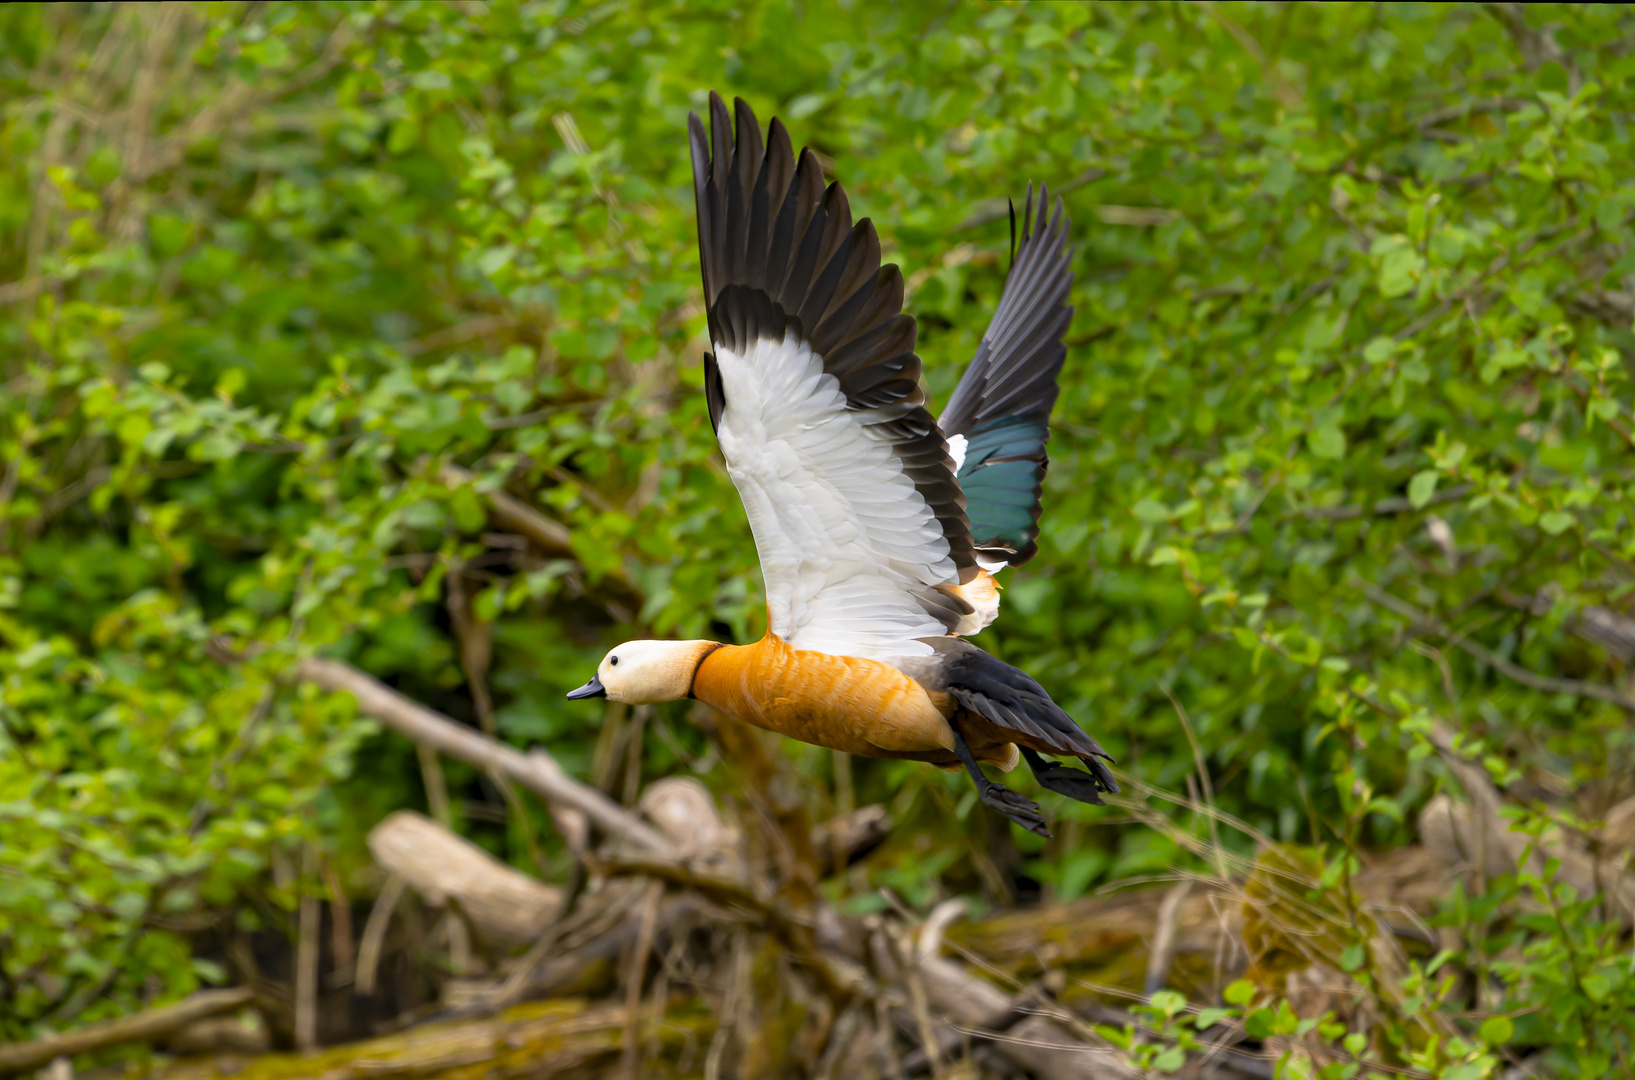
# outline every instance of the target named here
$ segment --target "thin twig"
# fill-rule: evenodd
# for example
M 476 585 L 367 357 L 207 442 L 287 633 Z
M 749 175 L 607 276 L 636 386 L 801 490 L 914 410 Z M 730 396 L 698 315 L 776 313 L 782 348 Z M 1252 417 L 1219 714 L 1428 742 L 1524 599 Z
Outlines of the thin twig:
M 1161 687 L 1175 709 L 1192 751 L 1204 797 L 1204 804 L 1211 808 L 1215 807 L 1215 799 L 1212 781 L 1201 747 L 1186 710 L 1169 688 Z M 1213 846 L 1218 851 L 1225 851 L 1221 844 L 1216 818 L 1212 813 L 1206 816 Z M 1216 859 L 1216 871 L 1224 881 L 1229 878 L 1224 862 Z
M 735 1016 L 740 998 L 745 992 L 748 981 L 747 946 L 747 934 L 741 931 L 734 935 L 731 956 L 731 971 L 728 988 L 706 1058 L 703 1073 L 705 1080 L 720 1080 L 722 1063 L 729 1042 L 732 1036 Z
M 1635 715 L 1635 700 L 1605 685 L 1577 680 L 1544 676 L 1520 667 L 1465 637 L 1453 637 L 1453 643 L 1468 654 L 1514 681 L 1544 692 L 1566 694 L 1609 702 Z M 1405 618 L 1417 627 L 1440 636 L 1452 637 L 1448 628 L 1432 615 L 1388 593 L 1371 583 L 1363 582 L 1358 587 L 1372 602 Z
M 331 947 L 333 955 L 335 985 L 343 985 L 352 979 L 355 961 L 353 938 L 353 925 L 349 901 L 340 877 L 329 860 L 320 858 L 319 869 L 330 896 L 332 930 Z
M 385 936 L 393 914 L 406 888 L 406 880 L 394 874 L 388 878 L 371 909 L 360 945 L 354 982 L 354 990 L 359 996 L 372 996 L 375 990 L 377 971 Z
M 624 1029 L 621 1053 L 621 1071 L 626 1080 L 639 1080 L 639 1043 L 641 1014 L 640 1009 L 645 972 L 655 936 L 659 905 L 664 889 L 663 883 L 655 880 L 650 883 L 643 904 L 636 941 L 632 954 L 626 994 L 626 1008 L 629 1019 Z
M 317 896 L 309 892 L 299 901 L 295 980 L 294 1036 L 297 1049 L 309 1053 L 317 1047 L 319 960 L 320 956 L 321 902 Z M 311 871 L 314 861 L 314 854 L 310 842 L 305 851 L 306 870 Z
M 684 864 L 657 857 L 636 858 L 623 857 L 599 861 L 597 866 L 610 876 L 635 875 L 653 878 L 696 891 L 717 902 L 748 909 L 803 964 L 812 971 L 821 987 L 830 997 L 845 1000 L 858 993 L 871 992 L 866 975 L 841 957 L 829 955 L 816 947 L 811 919 L 792 913 L 782 901 L 764 899 L 743 881 L 697 871 Z
M 1150 949 L 1144 985 L 1145 992 L 1149 997 L 1166 986 L 1175 956 L 1178 937 L 1177 926 L 1182 906 L 1192 890 L 1195 883 L 1190 879 L 1186 879 L 1170 887 L 1165 893 L 1157 910 L 1154 936 Z

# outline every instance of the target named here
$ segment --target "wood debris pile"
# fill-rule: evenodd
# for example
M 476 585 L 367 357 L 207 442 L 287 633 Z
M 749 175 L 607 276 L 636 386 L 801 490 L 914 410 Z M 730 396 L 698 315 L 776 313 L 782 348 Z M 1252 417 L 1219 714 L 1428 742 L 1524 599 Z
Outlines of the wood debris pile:
M 890 826 L 883 808 L 869 806 L 814 828 L 801 808 L 777 800 L 776 764 L 753 730 L 716 717 L 717 744 L 744 783 L 748 814 L 726 818 L 703 785 L 682 777 L 655 782 L 629 808 L 570 778 L 544 753 L 523 754 L 413 703 L 358 671 L 328 661 L 308 661 L 303 676 L 356 697 L 363 712 L 425 747 L 472 762 L 543 797 L 576 847 L 579 866 L 566 886 L 551 886 L 501 863 L 433 819 L 403 811 L 386 818 L 368 838 L 383 884 L 366 913 L 303 911 L 301 941 L 271 962 L 241 941 L 225 950 L 239 987 L 204 992 L 175 1006 L 0 1051 L 0 1073 L 39 1069 L 74 1055 L 140 1039 L 161 1052 L 141 1071 L 158 1080 L 315 1076 L 330 1080 L 407 1075 L 455 1080 L 518 1077 L 1034 1077 L 1042 1079 L 1142 1077 L 1138 1048 L 1176 1037 L 1139 1007 L 1168 987 L 1202 1007 L 1219 1003 L 1225 985 L 1244 976 L 1317 1016 L 1327 1010 L 1366 1028 L 1371 1009 L 1388 1007 L 1336 968 L 1334 958 L 1359 934 L 1381 970 L 1406 971 L 1408 955 L 1434 953 L 1439 937 L 1422 922 L 1474 844 L 1501 845 L 1489 806 L 1433 802 L 1422 825 L 1430 847 L 1401 849 L 1355 878 L 1349 911 L 1322 900 L 1297 850 L 1267 845 L 1253 862 L 1221 863 L 1219 873 L 973 920 L 955 899 L 920 917 L 899 902 L 868 916 L 847 915 L 824 900 L 823 880 L 873 850 Z M 1287 1036 L 1249 1039 L 1238 1021 L 1225 1019 L 1198 1033 L 1181 1075 L 1270 1078 L 1276 1059 L 1293 1048 L 1324 1064 L 1324 1047 Z

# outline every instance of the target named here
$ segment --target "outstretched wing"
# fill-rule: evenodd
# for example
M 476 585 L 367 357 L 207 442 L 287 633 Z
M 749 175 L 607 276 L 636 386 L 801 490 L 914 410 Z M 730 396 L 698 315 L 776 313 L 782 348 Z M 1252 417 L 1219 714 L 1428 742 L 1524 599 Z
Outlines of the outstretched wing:
M 744 101 L 735 100 L 736 135 L 723 100 L 712 92 L 710 134 L 694 114 L 689 125 L 704 288 L 713 353 L 704 360 L 710 419 L 753 530 L 765 580 L 771 630 L 798 648 L 879 659 L 931 653 L 922 638 L 944 635 L 972 610 L 956 589 L 977 574 L 963 500 L 944 438 L 924 405 L 914 319 L 901 313 L 903 285 L 897 266 L 881 267 L 878 237 L 867 218 L 853 226 L 846 196 L 838 183 L 824 189 L 819 165 L 809 150 L 796 161 L 786 129 L 774 118 L 763 146 L 757 119 Z
M 988 571 L 1023 564 L 1036 553 L 1042 482 L 1048 463 L 1049 415 L 1058 395 L 1057 381 L 1066 353 L 1064 338 L 1074 312 L 1066 302 L 1073 280 L 1067 236 L 1069 221 L 1059 197 L 1047 221 L 1048 193 L 1041 186 L 1035 219 L 1031 184 L 1026 205 L 1022 240 L 998 307 L 978 350 L 938 422 L 954 454 L 977 559 Z

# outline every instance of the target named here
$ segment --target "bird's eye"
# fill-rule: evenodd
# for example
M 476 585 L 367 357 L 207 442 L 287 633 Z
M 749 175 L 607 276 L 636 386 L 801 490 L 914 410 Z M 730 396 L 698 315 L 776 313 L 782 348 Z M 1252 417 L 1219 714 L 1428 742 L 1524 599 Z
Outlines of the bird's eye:
M 619 661 L 617 656 L 613 656 L 609 658 L 610 666 L 617 666 Z

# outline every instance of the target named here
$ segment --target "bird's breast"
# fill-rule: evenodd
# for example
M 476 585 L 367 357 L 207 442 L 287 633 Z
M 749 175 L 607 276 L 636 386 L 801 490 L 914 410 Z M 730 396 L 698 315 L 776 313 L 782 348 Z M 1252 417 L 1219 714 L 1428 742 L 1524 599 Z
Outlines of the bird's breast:
M 752 646 L 725 646 L 706 656 L 694 679 L 694 697 L 741 720 L 805 742 L 870 758 L 953 750 L 952 732 L 946 720 L 954 705 L 947 695 L 929 691 L 892 665 L 874 660 L 796 649 L 771 633 Z

